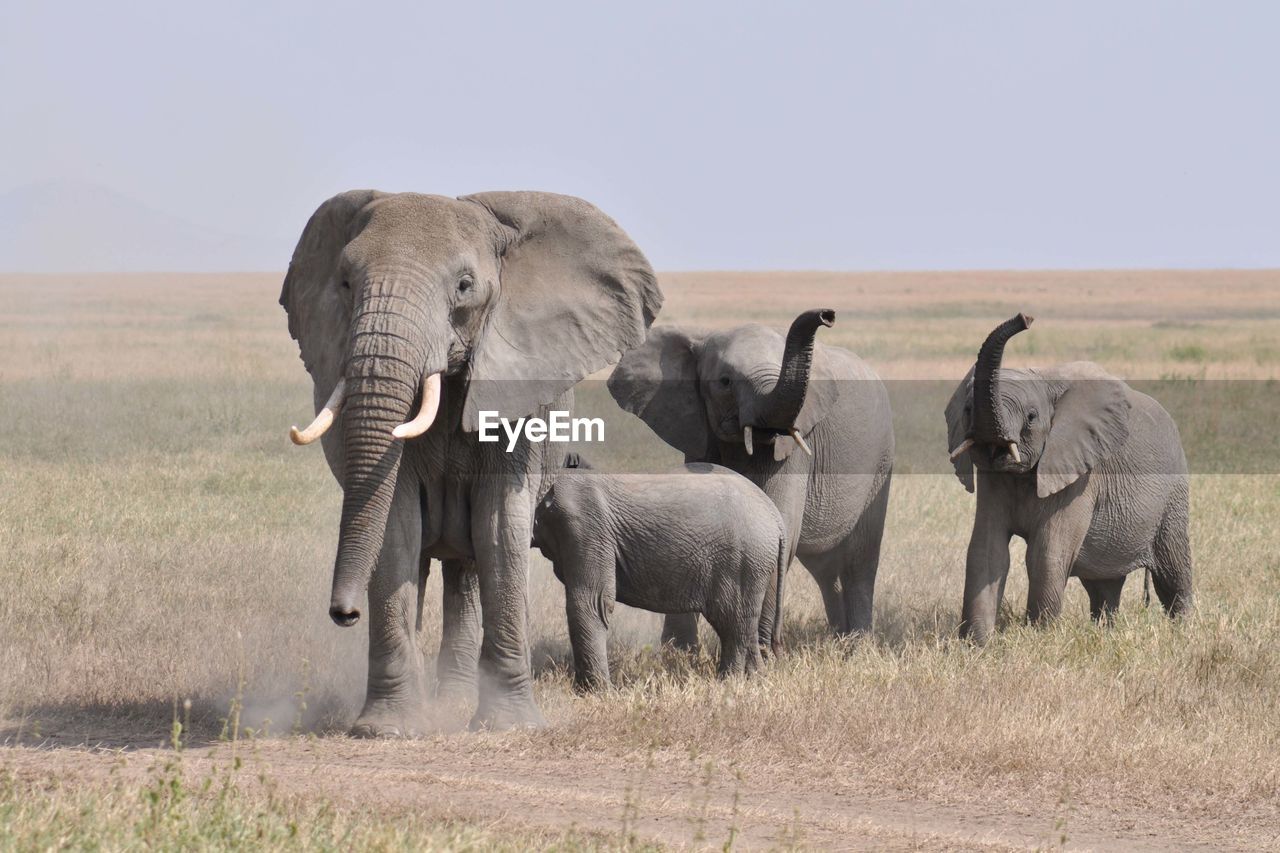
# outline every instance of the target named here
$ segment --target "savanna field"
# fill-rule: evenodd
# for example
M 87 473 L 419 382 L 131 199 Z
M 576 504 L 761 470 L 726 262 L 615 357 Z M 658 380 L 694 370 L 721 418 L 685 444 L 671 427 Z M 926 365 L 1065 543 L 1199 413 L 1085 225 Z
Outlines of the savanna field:
M 437 705 L 438 733 L 421 741 L 368 743 L 344 737 L 363 696 L 367 630 L 339 630 L 326 616 L 341 494 L 318 449 L 291 446 L 286 429 L 310 418 L 312 389 L 277 303 L 280 275 L 0 276 L 0 802 L 0 847 L 145 846 L 488 849 L 693 847 L 932 849 L 1280 848 L 1280 430 L 1280 272 L 1073 272 L 1069 273 L 674 273 L 661 276 L 666 302 L 658 322 L 724 327 L 755 320 L 784 328 L 801 309 L 835 307 L 839 319 L 819 340 L 857 351 L 885 378 L 892 382 L 899 453 L 877 586 L 875 637 L 861 643 L 828 637 L 815 585 L 797 564 L 789 578 L 786 655 L 751 680 L 714 680 L 714 636 L 704 625 L 702 657 L 658 649 L 659 616 L 619 608 L 610 643 L 616 690 L 587 698 L 572 692 L 562 587 L 539 554 L 531 562 L 533 661 L 545 731 L 468 734 L 469 705 Z M 1070 582 L 1064 618 L 1043 631 L 1021 624 L 1027 586 L 1016 541 L 1001 634 L 982 650 L 955 641 L 973 500 L 949 472 L 942 405 L 990 328 L 1020 309 L 1038 321 L 1008 349 L 1008 367 L 1091 359 L 1163 400 L 1179 422 L 1193 473 L 1191 523 L 1197 615 L 1178 625 L 1144 604 L 1141 572 L 1130 577 L 1114 627 L 1093 626 L 1081 585 Z M 422 651 L 432 672 L 441 624 L 439 571 L 427 588 Z M 655 458 L 680 461 L 627 415 L 612 416 Z M 596 382 L 579 394 L 583 410 L 613 406 Z

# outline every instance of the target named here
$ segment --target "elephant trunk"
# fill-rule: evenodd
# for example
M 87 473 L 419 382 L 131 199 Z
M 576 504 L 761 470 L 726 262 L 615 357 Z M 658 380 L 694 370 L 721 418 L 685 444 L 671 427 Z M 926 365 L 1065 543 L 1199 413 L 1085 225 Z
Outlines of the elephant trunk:
M 807 393 L 813 357 L 815 334 L 821 326 L 833 326 L 836 313 L 831 309 L 815 309 L 800 314 L 793 322 L 787 334 L 780 373 L 777 383 L 762 402 L 758 415 L 760 425 L 782 432 L 791 430 L 803 406 Z
M 973 437 L 979 441 L 991 444 L 1010 444 L 1017 438 L 1003 418 L 1003 408 L 1000 404 L 1000 381 L 999 377 L 1005 345 L 1012 336 L 1028 328 L 1033 321 L 1032 317 L 1020 313 L 1003 323 L 991 332 L 984 342 L 978 354 L 974 376 Z
M 425 398 L 429 385 L 423 379 L 436 373 L 445 365 L 425 340 L 422 308 L 413 294 L 401 294 L 377 283 L 371 285 L 354 318 L 350 355 L 346 375 L 346 400 L 343 408 L 345 452 L 344 491 L 338 550 L 334 568 L 330 616 L 340 626 L 354 625 L 360 618 L 359 603 L 367 588 L 383 541 L 393 498 L 404 444 L 392 433 L 406 421 L 421 387 Z

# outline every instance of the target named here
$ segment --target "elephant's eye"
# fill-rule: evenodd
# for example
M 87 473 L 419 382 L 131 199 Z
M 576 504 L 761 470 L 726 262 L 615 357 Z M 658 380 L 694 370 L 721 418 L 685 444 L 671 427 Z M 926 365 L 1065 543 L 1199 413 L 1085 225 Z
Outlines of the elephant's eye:
M 458 291 L 461 293 L 465 293 L 471 290 L 474 285 L 474 280 L 472 276 L 468 275 L 463 275 L 458 282 Z
M 350 291 L 351 287 L 349 280 L 343 279 L 341 282 L 341 286 L 343 290 Z
M 1028 424 L 1035 423 L 1038 419 L 1038 411 L 1034 409 L 1028 411 L 1026 416 L 1026 420 Z
M 728 388 L 731 384 L 731 378 L 727 376 L 723 376 L 719 379 L 719 383 L 722 388 Z

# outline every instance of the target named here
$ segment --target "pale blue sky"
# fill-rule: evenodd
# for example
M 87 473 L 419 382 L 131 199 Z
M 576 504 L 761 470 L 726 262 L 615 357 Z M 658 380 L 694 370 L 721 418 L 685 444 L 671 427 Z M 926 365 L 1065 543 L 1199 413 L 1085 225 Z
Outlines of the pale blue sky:
M 173 3 L 6 3 L 0 37 L 0 191 L 43 180 L 95 182 L 203 227 L 268 240 L 283 266 L 307 215 L 327 196 L 353 186 L 456 194 L 498 188 L 547 189 L 584 196 L 620 220 L 660 269 L 880 269 L 1165 266 L 1280 266 L 1280 4 L 1265 2 L 1031 2 L 659 3 L 540 3 L 343 3 Z

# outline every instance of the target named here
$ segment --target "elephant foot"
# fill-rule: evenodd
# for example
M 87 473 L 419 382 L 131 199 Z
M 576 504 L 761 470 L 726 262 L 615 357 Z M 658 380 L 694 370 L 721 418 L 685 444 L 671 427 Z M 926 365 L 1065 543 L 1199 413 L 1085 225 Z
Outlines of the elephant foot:
M 470 731 L 506 731 L 516 729 L 539 729 L 547 726 L 546 719 L 531 698 L 487 703 L 483 702 L 469 724 Z
M 573 684 L 574 692 L 580 695 L 588 695 L 607 692 L 611 690 L 612 684 L 607 674 L 603 678 L 597 677 L 579 678 L 575 678 Z
M 972 626 L 962 625 L 959 632 L 959 637 L 961 641 L 967 642 L 974 646 L 981 647 L 986 646 L 994 632 L 992 628 L 983 628 Z
M 474 682 L 463 679 L 451 680 L 438 681 L 435 692 L 435 697 L 440 700 L 449 702 L 460 701 L 473 702 L 476 697 L 476 686 Z
M 396 723 L 391 723 L 367 721 L 359 721 L 349 730 L 349 735 L 354 738 L 369 739 L 403 739 L 419 737 L 419 733 L 414 731 L 410 728 Z
M 424 712 L 413 713 L 405 709 L 378 703 L 367 705 L 349 731 L 350 737 L 370 739 L 401 739 L 422 737 L 427 728 Z
M 474 668 L 469 670 L 461 669 L 443 669 L 437 673 L 437 679 L 435 687 L 435 697 L 444 700 L 464 700 L 470 702 L 476 700 L 477 686 L 476 672 Z

